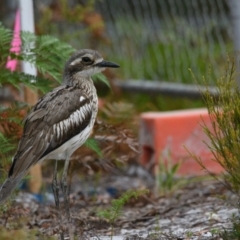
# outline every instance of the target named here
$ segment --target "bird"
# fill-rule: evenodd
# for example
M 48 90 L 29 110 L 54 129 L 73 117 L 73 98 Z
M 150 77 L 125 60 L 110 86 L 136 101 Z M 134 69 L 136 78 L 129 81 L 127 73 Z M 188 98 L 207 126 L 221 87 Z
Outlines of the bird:
M 64 68 L 62 84 L 40 98 L 36 104 L 25 118 L 23 128 L 23 133 L 20 140 L 6 179 L 0 189 L 0 205 L 6 201 L 22 179 L 27 173 L 30 167 L 45 160 L 55 160 L 52 185 L 56 206 L 59 207 L 59 187 L 57 179 L 57 164 L 60 159 L 65 161 L 60 184 L 63 193 L 64 201 L 68 216 L 70 219 L 67 179 L 67 174 L 70 158 L 74 151 L 80 147 L 87 139 L 92 131 L 98 110 L 98 101 L 97 92 L 91 76 L 101 72 L 107 68 L 116 68 L 120 67 L 118 64 L 104 60 L 100 53 L 94 50 L 88 49 L 83 49 L 77 51 L 71 55 Z

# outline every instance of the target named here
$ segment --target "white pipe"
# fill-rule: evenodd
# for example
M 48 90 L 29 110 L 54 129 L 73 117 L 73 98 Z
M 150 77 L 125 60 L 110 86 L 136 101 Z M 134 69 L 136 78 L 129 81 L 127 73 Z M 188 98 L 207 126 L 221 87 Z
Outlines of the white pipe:
M 34 17 L 33 4 L 32 0 L 19 0 L 20 15 L 21 21 L 21 30 L 24 31 L 28 31 L 33 33 L 35 32 Z M 35 76 L 37 75 L 37 71 L 35 67 L 31 64 L 27 62 L 23 62 L 22 65 L 22 69 L 24 73 L 30 74 Z M 35 80 L 30 81 L 33 82 L 35 82 Z

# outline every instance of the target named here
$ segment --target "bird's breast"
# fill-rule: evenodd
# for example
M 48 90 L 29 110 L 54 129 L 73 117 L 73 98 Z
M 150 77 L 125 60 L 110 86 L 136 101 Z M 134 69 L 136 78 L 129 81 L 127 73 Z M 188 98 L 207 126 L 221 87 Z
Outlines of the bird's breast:
M 71 156 L 73 152 L 83 144 L 91 134 L 96 118 L 98 110 L 98 100 L 97 95 L 94 94 L 91 99 L 91 101 L 85 103 L 78 109 L 71 114 L 68 118 L 53 125 L 53 132 L 54 140 L 50 144 L 50 148 L 52 151 L 47 152 L 43 159 L 65 159 Z

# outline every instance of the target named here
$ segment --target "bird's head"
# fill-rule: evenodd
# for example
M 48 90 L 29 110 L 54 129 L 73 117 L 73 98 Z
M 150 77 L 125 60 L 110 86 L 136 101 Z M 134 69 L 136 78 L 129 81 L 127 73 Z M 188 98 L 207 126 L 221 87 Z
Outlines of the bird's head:
M 79 77 L 86 78 L 88 78 L 97 73 L 101 72 L 107 68 L 107 67 L 112 68 L 117 68 L 120 66 L 116 64 L 111 62 L 105 61 L 102 57 L 97 51 L 89 49 L 84 49 L 78 51 L 73 54 L 67 62 L 65 66 L 65 73 L 70 74 L 71 76 L 75 75 Z

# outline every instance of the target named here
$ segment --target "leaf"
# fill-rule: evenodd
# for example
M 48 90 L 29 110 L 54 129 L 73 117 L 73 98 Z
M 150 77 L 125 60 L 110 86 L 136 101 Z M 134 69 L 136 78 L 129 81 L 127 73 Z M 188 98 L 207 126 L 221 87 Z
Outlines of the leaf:
M 6 154 L 15 149 L 15 145 L 11 143 L 10 142 L 1 132 L 0 134 L 0 155 Z
M 104 210 L 98 212 L 97 215 L 106 219 L 112 224 L 113 224 L 116 219 L 121 215 L 123 206 L 132 198 L 137 198 L 142 195 L 146 194 L 150 191 L 147 189 L 131 190 L 131 189 L 122 194 L 122 196 L 117 199 L 113 199 L 111 202 L 111 206 L 108 208 Z
M 12 37 L 12 31 L 4 27 L 0 21 L 0 53 L 0 67 L 4 67 L 5 68 L 6 63 L 8 55 L 9 55 L 10 49 L 9 47 L 11 43 Z
M 111 87 L 108 80 L 104 74 L 100 73 L 97 73 L 99 74 L 94 74 L 96 75 L 92 76 L 93 81 L 98 81 L 102 82 L 108 86 L 110 89 Z
M 84 144 L 86 146 L 91 149 L 98 154 L 99 157 L 102 157 L 102 153 L 101 150 L 98 145 L 97 141 L 95 139 L 89 138 L 89 140 L 88 138 Z
M 52 82 L 47 79 L 42 77 L 38 77 L 20 72 L 11 72 L 10 70 L 6 69 L 0 69 L 0 84 L 4 84 L 5 83 L 10 84 L 15 87 L 19 89 L 21 92 L 21 84 L 23 84 L 34 90 L 38 91 L 39 90 L 44 93 L 50 90 L 51 88 Z M 31 83 L 31 80 L 35 79 L 35 83 Z

